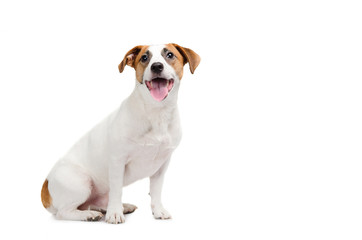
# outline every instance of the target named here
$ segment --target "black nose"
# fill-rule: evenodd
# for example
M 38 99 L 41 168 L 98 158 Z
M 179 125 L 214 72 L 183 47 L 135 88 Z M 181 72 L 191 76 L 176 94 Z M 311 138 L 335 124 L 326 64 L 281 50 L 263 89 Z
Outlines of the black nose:
M 155 73 L 161 73 L 164 68 L 163 64 L 159 62 L 156 62 L 152 64 L 151 67 L 151 71 Z

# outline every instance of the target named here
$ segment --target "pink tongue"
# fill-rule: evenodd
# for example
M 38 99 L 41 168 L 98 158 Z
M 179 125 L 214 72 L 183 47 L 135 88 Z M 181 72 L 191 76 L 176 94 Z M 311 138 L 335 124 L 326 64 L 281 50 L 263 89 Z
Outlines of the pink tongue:
M 168 95 L 168 90 L 166 86 L 166 83 L 153 81 L 152 84 L 152 89 L 150 91 L 152 97 L 156 100 L 160 102 L 161 101 Z

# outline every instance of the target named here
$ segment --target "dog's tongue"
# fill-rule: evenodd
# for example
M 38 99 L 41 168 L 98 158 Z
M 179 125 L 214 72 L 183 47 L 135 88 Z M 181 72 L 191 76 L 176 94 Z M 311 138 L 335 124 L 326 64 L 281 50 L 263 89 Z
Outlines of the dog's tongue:
M 160 102 L 161 101 L 168 95 L 167 81 L 152 81 L 152 87 L 150 90 L 151 96 L 156 100 Z

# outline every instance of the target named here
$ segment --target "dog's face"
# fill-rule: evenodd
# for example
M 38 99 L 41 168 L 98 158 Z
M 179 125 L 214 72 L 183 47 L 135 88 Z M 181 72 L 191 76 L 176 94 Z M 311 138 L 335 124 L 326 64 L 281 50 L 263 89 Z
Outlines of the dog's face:
M 200 57 L 195 52 L 190 49 L 182 47 L 176 44 L 168 44 L 164 45 L 144 46 L 137 46 L 127 52 L 123 60 L 119 65 L 119 71 L 122 73 L 126 64 L 134 68 L 136 72 L 136 79 L 143 89 L 142 90 L 145 94 L 150 96 L 156 101 L 161 102 L 167 98 L 173 89 L 178 89 L 179 84 L 183 74 L 183 68 L 186 63 L 189 63 L 191 72 L 193 74 L 200 61 Z

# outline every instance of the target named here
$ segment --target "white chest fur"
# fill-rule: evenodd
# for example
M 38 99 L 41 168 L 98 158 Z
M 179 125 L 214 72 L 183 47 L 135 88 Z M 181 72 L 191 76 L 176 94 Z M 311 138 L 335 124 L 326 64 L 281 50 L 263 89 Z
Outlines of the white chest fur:
M 136 90 L 122 105 L 120 109 L 111 116 L 109 122 L 109 128 L 108 132 L 111 134 L 109 146 L 113 146 L 108 151 L 112 152 L 114 159 L 121 159 L 122 157 L 126 159 L 125 166 L 124 181 L 124 185 L 128 185 L 137 180 L 151 176 L 169 159 L 173 151 L 179 144 L 181 137 L 181 131 L 177 107 L 176 105 L 165 105 L 161 106 L 149 105 L 145 105 Z
M 163 109 L 148 109 L 144 111 L 145 115 L 143 121 L 139 122 L 140 126 L 135 130 L 138 133 L 132 132 L 132 137 L 127 137 L 131 153 L 128 158 L 125 170 L 125 186 L 139 179 L 151 176 L 167 161 L 168 161 L 172 153 L 179 143 L 181 138 L 181 134 L 177 109 L 175 108 L 165 108 Z

